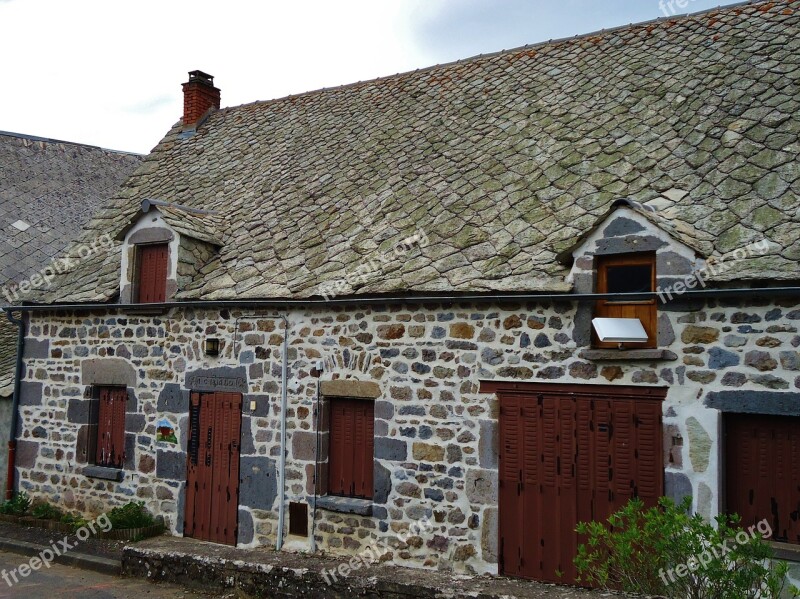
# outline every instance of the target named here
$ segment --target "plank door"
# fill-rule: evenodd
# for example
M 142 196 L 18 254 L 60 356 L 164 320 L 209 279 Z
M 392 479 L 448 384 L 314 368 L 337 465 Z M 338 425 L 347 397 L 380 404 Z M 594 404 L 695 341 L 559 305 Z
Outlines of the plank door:
M 236 545 L 238 517 L 239 466 L 242 394 L 217 392 L 213 393 L 192 393 L 190 405 L 190 424 L 187 463 L 187 481 L 185 507 L 184 535 L 202 540 L 232 545 Z

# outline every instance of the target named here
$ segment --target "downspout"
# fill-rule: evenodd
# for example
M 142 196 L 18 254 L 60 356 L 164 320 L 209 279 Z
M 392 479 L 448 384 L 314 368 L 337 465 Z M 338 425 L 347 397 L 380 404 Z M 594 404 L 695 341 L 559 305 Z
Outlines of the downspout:
M 317 505 L 319 485 L 319 465 L 320 443 L 320 427 L 321 419 L 320 392 L 321 386 L 319 378 L 317 381 L 316 406 L 316 422 L 315 426 L 316 432 L 316 437 L 314 473 L 314 500 L 312 510 L 311 545 L 311 552 L 316 554 L 316 543 L 315 536 L 317 509 Z
M 6 499 L 11 499 L 14 493 L 16 444 L 19 403 L 20 390 L 23 364 L 23 355 L 25 336 L 24 318 L 17 319 L 13 317 L 12 313 L 9 309 L 6 313 L 9 321 L 18 327 L 15 372 L 11 417 L 10 433 L 8 443 L 8 457 L 6 489 Z
M 289 327 L 288 318 L 284 315 L 281 316 L 284 322 L 284 334 L 283 351 L 281 397 L 281 432 L 279 474 L 280 487 L 279 498 L 278 531 L 276 545 L 276 550 L 281 550 L 283 543 L 284 532 L 286 487 L 285 480 L 286 456 L 286 429 L 287 419 L 288 349 L 288 343 Z

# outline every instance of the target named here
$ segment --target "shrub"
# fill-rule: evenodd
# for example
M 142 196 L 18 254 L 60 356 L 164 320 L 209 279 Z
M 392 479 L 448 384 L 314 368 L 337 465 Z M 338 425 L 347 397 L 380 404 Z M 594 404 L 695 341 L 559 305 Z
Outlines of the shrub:
M 27 513 L 32 502 L 26 492 L 22 491 L 15 494 L 12 499 L 4 501 L 0 506 L 0 513 L 8 515 L 22 516 Z
M 88 521 L 80 515 L 75 515 L 68 513 L 66 513 L 61 516 L 60 520 L 62 523 L 71 525 L 76 530 L 88 524 Z
M 580 581 L 608 589 L 679 599 L 771 599 L 781 596 L 786 580 L 787 564 L 773 561 L 773 551 L 757 530 L 743 538 L 738 516 L 719 515 L 715 526 L 703 520 L 699 514 L 689 515 L 692 498 L 686 498 L 679 506 L 667 498 L 662 498 L 658 506 L 646 509 L 640 500 L 634 498 L 623 508 L 610 516 L 607 523 L 595 522 L 579 524 L 576 531 L 587 538 L 587 542 L 579 546 L 575 561 Z M 793 597 L 800 597 L 800 591 L 792 586 L 788 594 Z M 736 542 L 737 532 L 742 542 Z
M 146 527 L 153 525 L 155 521 L 153 517 L 144 507 L 144 502 L 131 502 L 121 507 L 114 508 L 109 512 L 108 517 L 111 524 L 114 529 L 126 529 Z
M 61 520 L 62 516 L 62 512 L 57 508 L 47 503 L 41 503 L 34 506 L 31 511 L 31 515 L 37 519 L 54 520 Z

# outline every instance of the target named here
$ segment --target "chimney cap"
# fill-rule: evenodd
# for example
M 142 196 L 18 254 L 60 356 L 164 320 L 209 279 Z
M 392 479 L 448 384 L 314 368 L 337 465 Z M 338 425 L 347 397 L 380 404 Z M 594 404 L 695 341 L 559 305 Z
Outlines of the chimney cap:
M 198 70 L 194 70 L 189 72 L 189 82 L 199 82 L 207 84 L 213 86 L 213 76 L 202 71 Z

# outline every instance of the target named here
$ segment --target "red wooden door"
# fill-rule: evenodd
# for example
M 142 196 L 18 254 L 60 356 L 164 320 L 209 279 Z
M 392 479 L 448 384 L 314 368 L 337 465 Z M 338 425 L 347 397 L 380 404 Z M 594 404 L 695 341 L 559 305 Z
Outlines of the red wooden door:
M 116 468 L 122 468 L 124 461 L 125 433 L 125 418 L 127 399 L 127 392 L 125 388 L 103 387 L 100 392 L 98 411 L 98 428 L 95 461 L 98 465 Z
M 193 538 L 232 545 L 236 545 L 238 516 L 239 465 L 242 397 L 240 393 L 192 393 L 190 407 L 190 426 L 188 447 L 184 534 Z
M 500 569 L 503 574 L 553 582 L 573 583 L 577 574 L 573 562 L 580 540 L 575 530 L 577 522 L 605 519 L 634 496 L 642 498 L 646 505 L 654 505 L 663 492 L 663 472 L 661 452 L 661 394 L 637 397 L 632 388 L 618 389 L 604 387 L 516 385 L 511 392 L 498 390 L 500 402 L 500 464 L 499 469 Z
M 168 265 L 168 244 L 151 244 L 138 247 L 138 303 L 147 303 L 164 302 L 166 298 L 166 285 Z
M 742 414 L 728 414 L 725 419 L 726 437 L 726 512 L 740 514 L 742 526 L 748 527 L 766 519 L 772 530 L 772 540 L 800 545 L 800 418 Z

